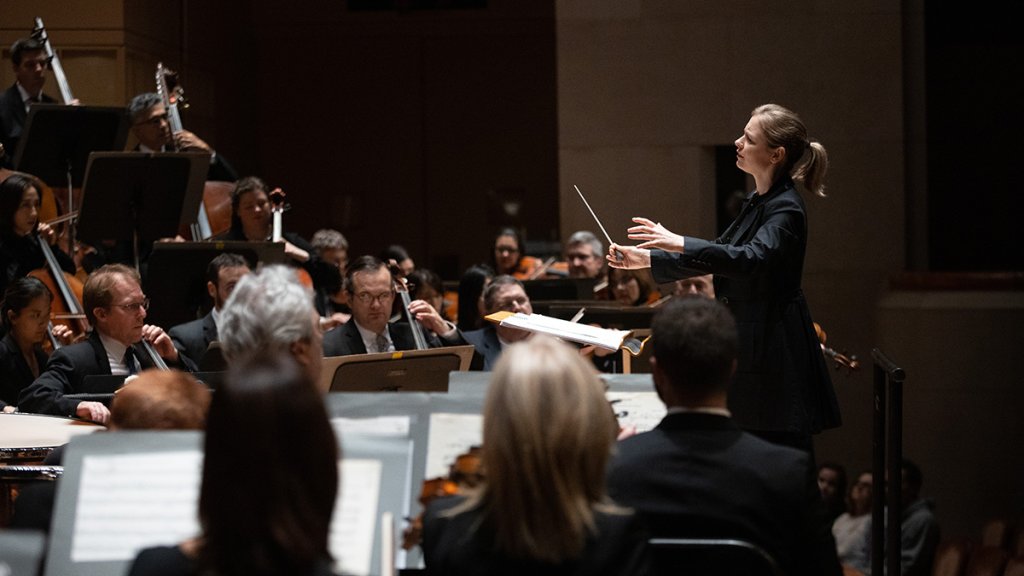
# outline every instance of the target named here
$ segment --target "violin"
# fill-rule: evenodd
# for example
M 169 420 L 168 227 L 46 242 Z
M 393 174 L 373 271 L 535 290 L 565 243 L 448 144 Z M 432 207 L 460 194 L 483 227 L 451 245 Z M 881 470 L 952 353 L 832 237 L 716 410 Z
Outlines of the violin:
M 207 181 L 204 185 L 203 197 L 192 236 L 194 240 L 204 240 L 227 231 L 231 224 L 231 194 L 235 183 Z M 184 95 L 184 90 L 179 81 L 177 73 L 159 62 L 155 73 L 157 90 L 163 102 L 172 134 L 176 134 L 184 130 L 179 109 L 186 109 L 189 105 Z M 176 141 L 172 141 L 172 146 L 175 151 L 180 151 Z
M 457 456 L 450 468 L 447 476 L 427 479 L 424 480 L 419 498 L 422 510 L 418 516 L 409 520 L 409 524 L 403 532 L 402 541 L 402 548 L 409 551 L 422 541 L 422 522 L 425 511 L 430 502 L 437 498 L 458 495 L 482 485 L 484 478 L 480 456 L 481 450 L 480 446 L 472 446 L 468 451 Z
M 410 292 L 408 282 L 401 270 L 392 259 L 388 264 L 388 268 L 392 275 L 394 287 L 400 297 L 405 315 L 408 319 L 413 336 L 416 350 L 424 350 L 428 348 L 427 340 L 422 331 L 422 327 L 416 320 L 414 316 L 409 309 L 411 302 Z
M 851 372 L 855 371 L 859 369 L 859 362 L 856 355 L 850 355 L 848 356 L 838 352 L 831 348 L 826 346 L 827 334 L 816 321 L 813 325 L 821 347 L 823 354 L 834 362 L 836 369 L 846 369 Z

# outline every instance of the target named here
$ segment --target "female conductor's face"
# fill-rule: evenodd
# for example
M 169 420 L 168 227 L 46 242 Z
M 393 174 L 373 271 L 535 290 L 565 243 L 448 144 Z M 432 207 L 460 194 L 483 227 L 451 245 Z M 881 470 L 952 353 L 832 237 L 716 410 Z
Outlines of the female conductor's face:
M 34 186 L 30 186 L 23 192 L 21 201 L 13 217 L 12 228 L 14 232 L 17 236 L 25 236 L 34 231 L 38 220 L 38 213 L 40 202 L 40 197 L 38 191 Z
M 771 159 L 777 148 L 770 148 L 762 132 L 760 119 L 755 116 L 750 119 L 744 129 L 743 134 L 735 142 L 737 153 L 737 167 L 747 173 L 754 175 L 770 171 L 773 167 Z

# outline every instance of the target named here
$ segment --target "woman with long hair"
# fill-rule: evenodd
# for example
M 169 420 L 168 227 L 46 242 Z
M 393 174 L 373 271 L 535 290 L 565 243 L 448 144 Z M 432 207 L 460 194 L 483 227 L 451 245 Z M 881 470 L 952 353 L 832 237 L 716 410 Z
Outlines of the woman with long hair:
M 603 386 L 593 369 L 572 348 L 549 337 L 538 336 L 506 348 L 497 364 L 485 400 L 481 462 L 485 479 L 481 488 L 464 499 L 437 500 L 429 506 L 424 522 L 423 552 L 428 573 L 449 575 L 520 574 L 612 575 L 643 574 L 647 569 L 646 534 L 631 511 L 614 506 L 605 493 L 605 470 L 618 429 Z
M 46 267 L 46 263 L 40 241 L 45 241 L 50 245 L 61 268 L 66 272 L 74 274 L 76 270 L 75 262 L 56 245 L 57 237 L 55 231 L 48 225 L 39 221 L 40 196 L 41 184 L 32 176 L 20 173 L 14 173 L 0 183 L 0 294 L 13 280 L 25 276 L 33 270 Z
M 15 410 L 21 390 L 33 382 L 44 368 L 49 355 L 41 348 L 46 339 L 51 309 L 52 295 L 43 282 L 33 277 L 23 277 L 15 280 L 8 285 L 0 305 L 0 314 L 7 334 L 0 341 L 0 411 L 11 412 Z M 72 335 L 69 329 L 63 326 L 54 327 L 54 334 L 61 343 L 68 343 Z
M 248 359 L 230 372 L 226 382 L 215 390 L 207 419 L 199 509 L 200 536 L 173 547 L 150 548 L 141 552 L 130 571 L 131 576 L 166 575 L 270 576 L 275 575 L 318 576 L 332 574 L 328 535 L 338 484 L 339 448 L 321 396 L 307 374 L 287 355 L 266 355 Z

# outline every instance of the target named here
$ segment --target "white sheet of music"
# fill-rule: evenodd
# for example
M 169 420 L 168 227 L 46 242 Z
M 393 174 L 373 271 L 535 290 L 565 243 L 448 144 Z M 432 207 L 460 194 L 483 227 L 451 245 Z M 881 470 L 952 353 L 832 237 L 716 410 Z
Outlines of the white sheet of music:
M 347 574 L 364 575 L 370 574 L 373 555 L 373 543 L 376 524 L 382 469 L 382 464 L 379 460 L 357 459 L 347 459 L 340 462 L 339 471 L 341 482 L 341 489 L 335 504 L 329 536 L 329 548 L 336 561 L 335 568 Z
M 482 431 L 483 417 L 478 414 L 431 413 L 425 475 L 427 479 L 447 475 L 451 465 L 459 455 L 465 453 L 473 446 L 482 444 Z
M 657 426 L 667 413 L 666 407 L 658 397 L 656 392 L 620 392 L 608 391 L 606 395 L 619 422 L 620 427 L 635 426 L 638 432 L 646 432 Z
M 198 450 L 101 456 L 93 455 L 84 457 L 76 514 L 76 522 L 72 534 L 71 557 L 73 562 L 132 560 L 141 548 L 157 545 L 171 545 L 196 536 L 199 532 L 197 509 L 203 455 Z
M 343 437 L 349 434 L 396 437 L 408 437 L 410 432 L 410 416 L 380 416 L 376 417 L 360 418 L 338 417 L 331 419 L 332 426 Z

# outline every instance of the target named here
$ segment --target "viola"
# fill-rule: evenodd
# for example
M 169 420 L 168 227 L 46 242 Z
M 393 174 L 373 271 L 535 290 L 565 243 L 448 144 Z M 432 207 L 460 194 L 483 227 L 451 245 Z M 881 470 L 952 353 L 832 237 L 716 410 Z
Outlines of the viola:
M 859 362 L 856 355 L 850 355 L 848 356 L 838 352 L 832 348 L 826 346 L 827 334 L 821 326 L 815 321 L 813 325 L 821 347 L 823 354 L 834 362 L 836 369 L 845 369 L 852 373 L 859 369 Z
M 421 513 L 414 518 L 410 519 L 409 524 L 403 532 L 402 541 L 403 549 L 410 550 L 422 541 L 423 516 L 428 505 L 436 498 L 457 495 L 461 494 L 482 484 L 484 480 L 480 456 L 481 450 L 480 446 L 473 446 L 466 452 L 458 455 L 450 467 L 448 476 L 424 479 L 419 499 L 421 506 Z

